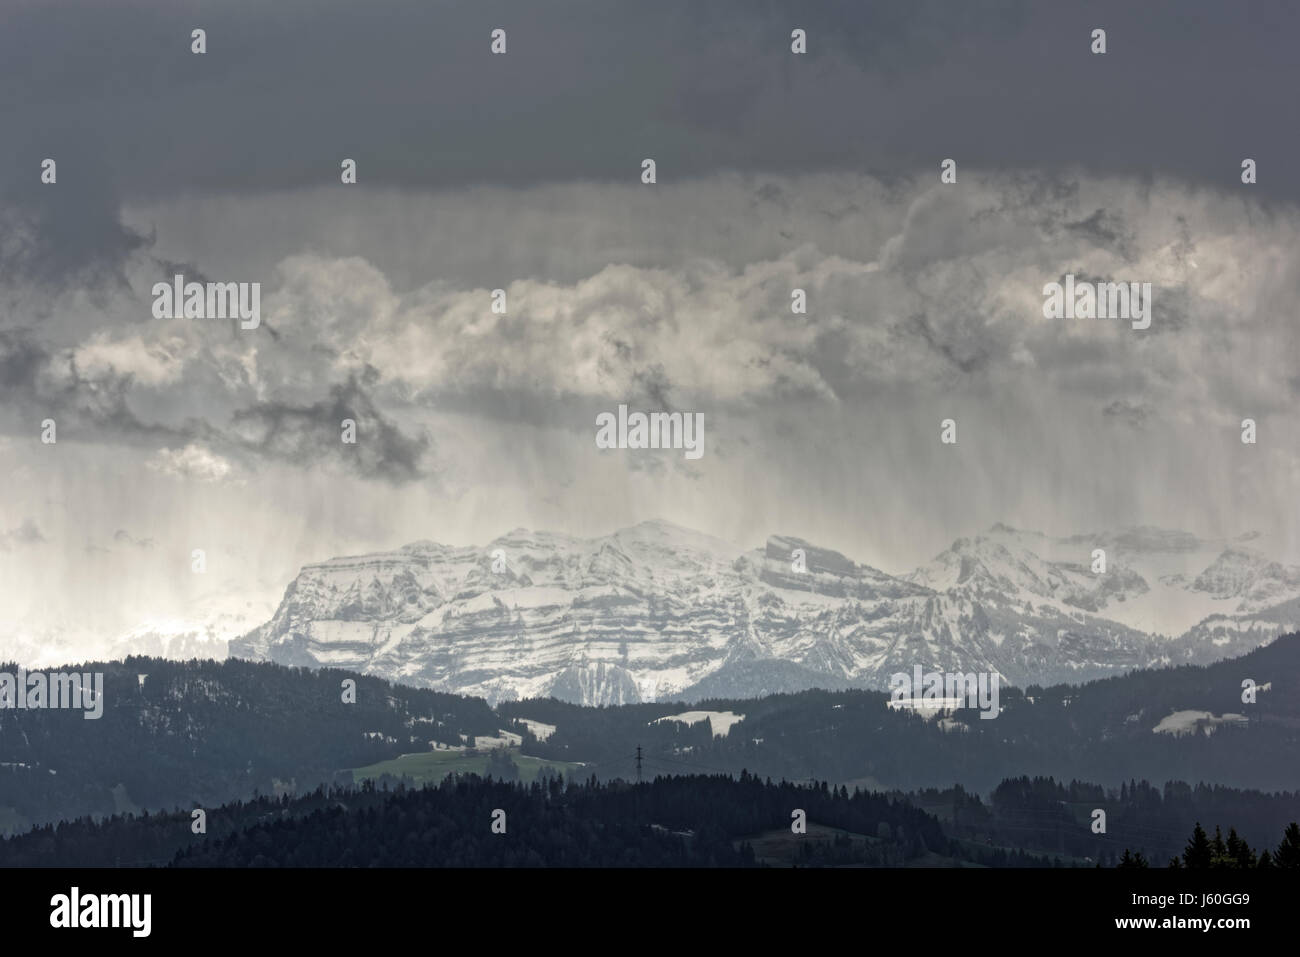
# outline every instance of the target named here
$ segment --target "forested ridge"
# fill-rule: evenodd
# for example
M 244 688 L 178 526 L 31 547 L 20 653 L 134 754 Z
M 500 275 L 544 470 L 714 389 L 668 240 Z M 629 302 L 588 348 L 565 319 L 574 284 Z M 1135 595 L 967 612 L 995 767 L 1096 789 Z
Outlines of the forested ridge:
M 1093 781 L 1116 788 L 1130 780 L 1203 782 L 1267 791 L 1300 789 L 1300 635 L 1288 635 L 1237 659 L 1212 664 L 1144 671 L 1077 685 L 1001 689 L 999 716 L 989 721 L 974 710 L 956 711 L 947 725 L 921 715 L 890 710 L 886 693 L 859 691 L 811 691 L 744 700 L 719 699 L 687 706 L 662 703 L 588 709 L 551 699 L 500 703 L 497 710 L 504 717 L 523 717 L 557 726 L 545 741 L 537 740 L 520 724 L 525 753 L 557 760 L 583 760 L 608 776 L 629 774 L 631 753 L 637 743 L 662 770 L 738 772 L 743 766 L 772 777 L 818 778 L 875 788 L 910 789 L 961 784 L 969 791 L 986 792 L 1005 778 L 1026 775 Z M 1241 715 L 1243 723 L 1216 725 L 1212 732 L 1175 735 L 1152 731 L 1166 717 L 1181 710 Z M 724 736 L 715 736 L 707 723 L 650 722 L 659 717 L 689 710 L 731 711 L 746 716 Z M 1251 704 L 1242 701 L 1244 679 L 1262 687 Z
M 0 831 L 19 833 L 36 824 L 123 812 L 218 806 L 255 795 L 307 794 L 321 784 L 353 784 L 352 770 L 440 745 L 459 748 L 472 737 L 509 729 L 522 736 L 521 753 L 582 765 L 581 778 L 632 780 L 639 746 L 646 777 L 751 773 L 776 780 L 826 780 L 834 787 L 903 793 L 927 789 L 989 795 L 1006 804 L 1005 780 L 1085 781 L 1114 800 L 1124 791 L 1126 811 L 1111 817 L 1111 851 L 1142 847 L 1161 857 L 1188 832 L 1195 816 L 1236 826 L 1254 844 L 1273 839 L 1277 828 L 1296 817 L 1293 793 L 1300 789 L 1300 762 L 1277 757 L 1300 754 L 1300 637 L 1293 634 L 1235 660 L 1132 674 L 1078 686 L 1002 690 L 998 718 L 982 721 L 977 711 L 956 711 L 944 721 L 889 709 L 884 692 L 812 691 L 754 699 L 584 708 L 550 699 L 503 702 L 492 710 L 484 700 L 394 685 L 382 680 L 335 670 L 316 671 L 236 660 L 176 662 L 145 658 L 72 667 L 105 672 L 106 702 L 102 719 L 86 721 L 79 711 L 0 710 Z M 979 837 L 1007 847 L 1034 847 L 1056 855 L 1108 859 L 1105 846 L 1081 845 L 1064 825 L 1064 811 L 1033 807 L 1046 828 L 990 817 Z M 1180 710 L 1242 715 L 1246 720 L 1180 736 L 1152 732 L 1163 717 Z M 721 736 L 707 722 L 659 721 L 692 709 L 744 715 Z M 959 802 L 953 837 L 974 838 L 981 811 Z M 1075 792 L 1064 797 L 1075 817 L 1093 797 Z M 1114 835 L 1127 816 L 1149 839 Z M 1244 678 L 1261 686 L 1254 705 L 1241 701 Z M 556 726 L 543 741 L 523 718 Z M 1161 795 L 1158 807 L 1140 790 L 1129 796 L 1142 781 Z M 356 681 L 355 703 L 342 701 L 341 685 Z M 1188 807 L 1182 789 L 1196 792 L 1195 811 Z M 935 810 L 947 821 L 949 800 Z
M 153 658 L 129 658 L 122 662 L 95 662 L 70 666 L 67 670 L 104 673 L 104 706 L 101 718 L 87 721 L 80 710 L 0 710 L 0 809 L 32 824 L 136 808 L 155 809 L 185 804 L 210 807 L 260 791 L 306 790 L 334 780 L 339 771 L 429 748 L 431 740 L 459 745 L 467 734 L 494 735 L 500 721 L 483 700 L 394 685 L 380 679 L 327 669 L 319 671 L 237 660 L 176 662 Z M 355 703 L 343 703 L 342 681 L 356 681 Z
M 979 857 L 951 841 L 933 816 L 895 798 L 816 785 L 765 781 L 746 772 L 738 776 L 673 776 L 642 783 L 563 780 L 552 774 L 528 786 L 475 776 L 448 777 L 440 785 L 415 789 L 396 787 L 323 788 L 299 798 L 267 797 L 207 810 L 205 834 L 194 834 L 192 812 L 118 817 L 97 822 L 88 819 L 44 828 L 0 843 L 0 864 L 7 866 L 99 866 L 161 864 L 191 866 L 751 866 L 759 862 L 746 839 L 770 831 L 792 837 L 793 812 L 802 810 L 811 826 L 846 831 L 839 841 L 809 836 L 799 863 L 899 865 L 933 852 L 975 862 Z
M 529 785 L 474 775 L 450 775 L 439 784 L 415 789 L 391 780 L 354 787 L 322 787 L 302 796 L 263 796 L 214 808 L 80 820 L 42 827 L 0 843 L 0 866 L 401 867 L 635 866 L 640 867 L 856 866 L 1135 867 L 1177 859 L 1190 867 L 1300 867 L 1300 833 L 1296 829 L 1297 795 L 1263 795 L 1171 784 L 1162 790 L 1140 781 L 1116 794 L 1086 783 L 1023 778 L 1002 782 L 987 803 L 959 788 L 902 795 L 871 793 L 812 782 L 773 782 L 744 771 L 738 776 L 669 775 L 638 784 L 545 774 Z M 1096 833 L 1089 809 L 1096 805 L 1107 811 L 1106 832 Z M 1212 840 L 1201 828 L 1202 821 L 1218 821 Z

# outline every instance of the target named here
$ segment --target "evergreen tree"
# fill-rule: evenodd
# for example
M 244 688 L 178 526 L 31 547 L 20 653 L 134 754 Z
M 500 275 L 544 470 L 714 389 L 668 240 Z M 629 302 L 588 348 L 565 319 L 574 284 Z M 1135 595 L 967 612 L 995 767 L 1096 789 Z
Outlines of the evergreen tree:
M 1216 825 L 1215 835 L 1210 844 L 1211 850 L 1210 868 L 1222 868 L 1236 866 L 1229 852 L 1223 838 L 1220 827 Z
M 1273 856 L 1276 867 L 1294 869 L 1300 868 L 1300 825 L 1292 821 L 1285 830 L 1283 839 Z
M 485 773 L 495 779 L 501 781 L 517 781 L 519 777 L 519 769 L 505 748 L 491 748 L 488 753 L 488 759 Z
M 1233 866 L 1240 868 L 1254 868 L 1257 864 L 1256 855 L 1245 840 L 1240 838 L 1234 828 L 1230 828 L 1226 844 L 1228 853 L 1234 862 Z
M 1186 847 L 1183 853 L 1183 864 L 1190 869 L 1206 869 L 1212 866 L 1212 848 L 1205 832 L 1198 821 L 1195 826 L 1191 840 Z
M 1149 864 L 1140 852 L 1136 854 L 1131 853 L 1126 847 L 1117 867 L 1121 869 L 1127 869 L 1148 868 Z

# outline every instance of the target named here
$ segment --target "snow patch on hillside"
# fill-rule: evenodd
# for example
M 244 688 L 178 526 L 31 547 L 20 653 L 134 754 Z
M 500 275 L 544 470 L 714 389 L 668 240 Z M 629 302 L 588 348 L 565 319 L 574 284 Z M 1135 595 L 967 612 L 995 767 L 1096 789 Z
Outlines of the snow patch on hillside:
M 515 720 L 525 725 L 539 741 L 546 741 L 555 731 L 557 726 L 530 719 L 523 718 L 519 718 Z
M 710 722 L 714 737 L 725 737 L 729 732 L 732 726 L 743 720 L 745 715 L 727 711 L 723 712 L 715 711 L 688 711 L 679 714 L 662 717 L 654 720 L 651 724 L 669 721 L 677 721 L 692 725 L 705 720 Z
M 1192 734 L 1202 730 L 1208 737 L 1219 726 L 1226 724 L 1243 727 L 1248 721 L 1243 715 L 1227 713 L 1217 717 L 1208 711 L 1182 710 L 1173 712 L 1161 720 L 1157 726 L 1152 729 L 1154 733 L 1165 733 L 1173 735 Z

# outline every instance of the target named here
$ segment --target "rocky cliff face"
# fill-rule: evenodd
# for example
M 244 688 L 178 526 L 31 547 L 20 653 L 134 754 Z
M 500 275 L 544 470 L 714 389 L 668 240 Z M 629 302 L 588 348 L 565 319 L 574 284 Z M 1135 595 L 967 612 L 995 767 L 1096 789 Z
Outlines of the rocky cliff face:
M 898 578 L 796 538 L 773 536 L 762 549 L 750 552 L 665 522 L 647 522 L 595 540 L 516 530 L 482 547 L 455 548 L 422 541 L 388 553 L 336 559 L 303 568 L 269 622 L 230 644 L 231 655 L 298 665 L 347 667 L 407 683 L 498 699 L 549 695 L 586 704 L 614 704 L 656 699 L 754 695 L 812 687 L 886 687 L 889 674 L 912 669 L 997 672 L 1014 684 L 1074 681 L 1165 663 L 1212 660 L 1249 649 L 1300 621 L 1300 574 L 1236 547 L 1224 549 L 1188 536 L 1151 529 L 1059 540 L 998 526 L 975 539 L 963 539 L 913 574 Z M 1091 548 L 1108 548 L 1107 573 L 1091 572 Z M 1198 612 L 1186 627 L 1167 624 L 1187 617 L 1189 604 Z

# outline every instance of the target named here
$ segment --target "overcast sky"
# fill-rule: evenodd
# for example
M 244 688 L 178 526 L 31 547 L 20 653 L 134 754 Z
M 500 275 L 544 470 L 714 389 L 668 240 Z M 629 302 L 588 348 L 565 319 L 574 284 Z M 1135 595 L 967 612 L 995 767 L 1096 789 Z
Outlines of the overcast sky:
M 421 539 L 482 544 L 518 525 L 593 535 L 658 516 L 754 547 L 770 534 L 796 534 L 899 574 L 996 521 L 1061 534 L 1144 523 L 1227 537 L 1258 529 L 1269 555 L 1300 562 L 1297 292 L 1300 288 L 1296 9 L 1292 3 L 553 2 L 0 2 L 0 453 L 8 467 L 0 514 L 0 648 L 121 632 L 145 617 L 188 614 L 198 605 L 275 601 L 302 563 Z M 618 406 L 703 412 L 705 453 L 602 451 L 595 446 L 595 414 Z M 1043 318 L 1043 286 L 1066 275 L 1153 284 L 1153 324 Z M 179 271 L 192 280 L 262 283 L 262 325 L 152 317 L 152 284 Z M 341 418 L 359 422 L 357 446 L 338 441 Z M 939 444 L 942 418 L 958 421 L 957 445 Z M 190 574 L 191 549 L 208 551 L 208 574 Z M 357 160 L 358 184 L 339 183 L 342 159 Z M 508 315 L 491 313 L 491 289 L 507 290 Z M 790 313 L 794 287 L 808 290 L 807 315 Z M 489 32 L 507 30 L 507 54 L 491 55 Z M 808 54 L 789 52 L 793 28 L 807 30 Z M 191 54 L 191 29 L 207 30 L 207 54 Z M 1240 443 L 1244 417 L 1258 422 L 1258 444 Z M 39 442 L 44 418 L 58 422 L 58 444 Z M 957 183 L 940 184 L 940 162 L 957 160 Z M 43 158 L 57 160 L 57 183 L 40 183 Z M 1092 29 L 1106 29 L 1107 53 L 1090 52 Z M 1245 157 L 1258 162 L 1258 183 L 1240 182 Z M 657 161 L 657 184 L 639 181 L 645 157 Z

